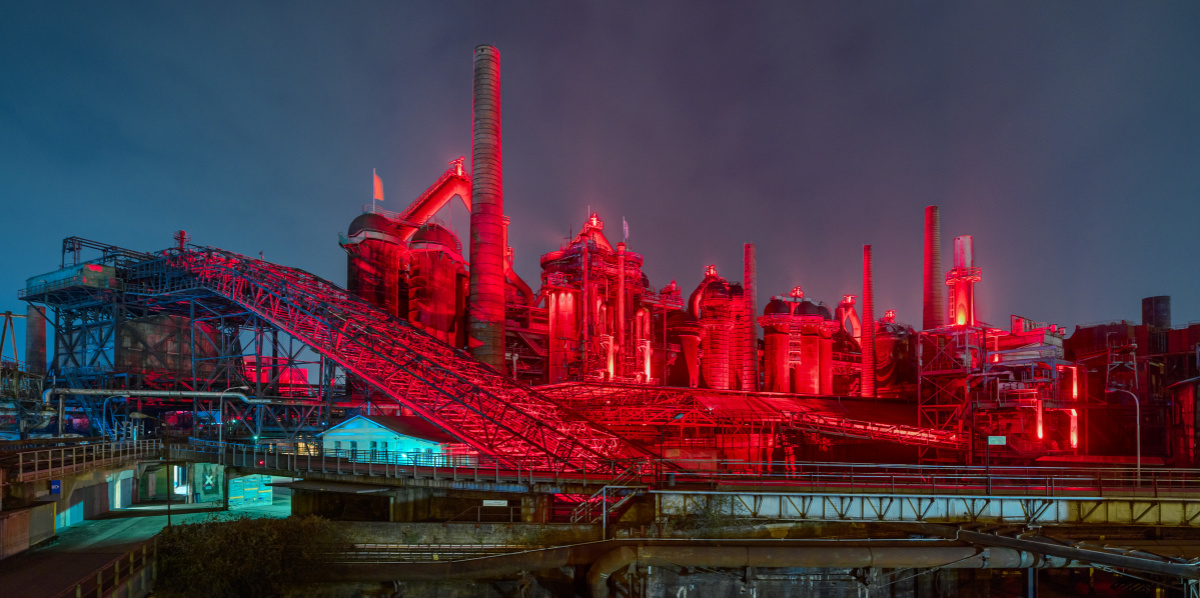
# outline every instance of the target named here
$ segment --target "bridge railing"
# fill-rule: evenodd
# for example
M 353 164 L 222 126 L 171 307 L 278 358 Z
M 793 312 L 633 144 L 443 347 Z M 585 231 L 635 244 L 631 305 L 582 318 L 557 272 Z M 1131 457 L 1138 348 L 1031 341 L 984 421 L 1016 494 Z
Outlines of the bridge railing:
M 939 466 L 768 461 L 690 460 L 676 459 L 660 468 L 665 484 L 683 487 L 714 489 L 724 487 L 767 491 L 868 493 L 887 494 L 1025 496 L 1200 496 L 1200 469 L 1114 467 L 1104 468 L 982 466 Z
M 509 457 L 497 458 L 486 455 L 463 455 L 371 450 L 324 449 L 318 446 L 296 448 L 209 441 L 191 438 L 187 445 L 172 445 L 172 457 L 184 459 L 206 459 L 219 464 L 236 467 L 270 469 L 300 472 L 377 476 L 396 478 L 421 478 L 486 481 L 497 483 L 560 483 L 564 481 L 606 482 L 621 464 L 615 461 L 603 472 L 587 472 L 565 468 L 545 469 L 546 459 L 538 457 L 526 460 Z
M 161 453 L 162 441 L 155 439 L 122 441 L 93 443 L 14 452 L 0 455 L 0 468 L 9 470 L 9 480 L 23 482 L 48 479 L 67 474 L 85 471 L 99 467 L 113 466 L 148 458 L 155 458 Z
M 766 492 L 876 494 L 914 494 L 938 496 L 976 495 L 983 496 L 1165 497 L 1200 497 L 1200 469 L 1114 468 L 939 466 L 803 462 L 670 459 L 620 462 L 602 472 L 543 469 L 545 461 L 498 460 L 485 455 L 460 455 L 332 450 L 316 447 L 300 449 L 213 442 L 193 439 L 179 451 L 192 451 L 192 456 L 177 453 L 180 458 L 202 458 L 232 466 L 280 470 L 392 477 L 489 481 L 497 483 L 552 483 L 575 482 L 596 486 L 613 484 L 611 470 L 638 471 L 638 477 L 624 482 L 664 489 L 761 491 Z

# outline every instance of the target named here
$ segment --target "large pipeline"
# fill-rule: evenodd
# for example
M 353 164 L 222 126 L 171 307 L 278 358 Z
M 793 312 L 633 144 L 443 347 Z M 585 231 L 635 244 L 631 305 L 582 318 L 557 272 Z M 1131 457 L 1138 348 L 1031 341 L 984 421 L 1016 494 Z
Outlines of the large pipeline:
M 872 249 L 871 245 L 863 245 L 863 324 L 861 340 L 861 351 L 860 388 L 862 397 L 876 397 L 875 326 L 873 292 L 873 272 Z
M 498 50 L 490 45 L 480 45 L 474 51 L 472 180 L 472 200 L 470 226 L 470 272 L 467 311 L 468 342 L 470 351 L 475 358 L 501 372 L 505 372 L 505 329 L 504 244 L 500 64 Z
M 943 294 L 944 278 L 941 263 L 941 243 L 940 220 L 938 206 L 927 206 L 925 210 L 923 291 L 923 313 L 922 325 L 925 330 L 943 327 L 946 323 Z

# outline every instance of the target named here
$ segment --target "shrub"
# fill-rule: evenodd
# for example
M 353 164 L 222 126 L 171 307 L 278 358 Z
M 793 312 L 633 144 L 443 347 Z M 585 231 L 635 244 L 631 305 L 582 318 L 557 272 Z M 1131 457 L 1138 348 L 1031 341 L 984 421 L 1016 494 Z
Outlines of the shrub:
M 279 596 L 291 587 L 320 577 L 328 552 L 349 549 L 347 537 L 334 523 L 318 517 L 309 516 L 282 519 L 241 517 L 230 520 L 209 519 L 198 523 L 173 526 L 164 530 L 158 545 L 158 576 L 154 595 L 166 598 L 201 596 L 215 598 L 250 598 Z

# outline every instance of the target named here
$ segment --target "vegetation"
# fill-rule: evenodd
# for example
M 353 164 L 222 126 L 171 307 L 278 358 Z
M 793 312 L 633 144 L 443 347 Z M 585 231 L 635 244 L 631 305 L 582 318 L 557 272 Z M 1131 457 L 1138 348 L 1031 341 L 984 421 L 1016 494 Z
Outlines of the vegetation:
M 732 498 L 727 496 L 708 496 L 689 502 L 686 513 L 674 520 L 674 529 L 681 531 L 691 532 L 701 536 L 709 536 L 718 535 L 723 529 L 737 525 L 739 519 L 733 514 L 734 508 L 734 502 Z
M 210 519 L 199 523 L 174 526 L 163 531 L 158 547 L 158 575 L 154 595 L 162 597 L 251 598 L 279 596 L 300 584 L 320 577 L 327 552 L 349 549 L 349 542 L 338 526 L 328 520 L 311 516 L 281 519 L 241 517 L 230 520 Z

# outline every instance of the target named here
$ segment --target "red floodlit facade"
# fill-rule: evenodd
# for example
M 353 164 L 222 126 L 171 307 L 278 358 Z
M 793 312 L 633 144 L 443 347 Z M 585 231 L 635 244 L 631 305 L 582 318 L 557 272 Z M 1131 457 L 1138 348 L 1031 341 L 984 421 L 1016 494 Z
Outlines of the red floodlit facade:
M 643 271 L 647 258 L 626 241 L 610 240 L 600 213 L 591 213 L 567 242 L 541 256 L 537 289 L 516 275 L 504 212 L 499 55 L 491 46 L 475 50 L 472 157 L 470 170 L 460 157 L 409 205 L 397 213 L 371 206 L 352 221 L 340 244 L 347 253 L 347 290 L 297 270 L 211 248 L 191 249 L 180 233 L 177 247 L 161 255 L 136 252 L 75 238 L 65 240 L 62 270 L 31 279 L 21 298 L 58 309 L 53 369 L 68 378 L 87 375 L 94 388 L 144 388 L 209 391 L 249 384 L 258 398 L 270 394 L 277 422 L 303 419 L 310 430 L 326 425 L 338 409 L 419 415 L 462 441 L 462 452 L 492 455 L 541 467 L 611 470 L 622 460 L 657 456 L 722 462 L 791 459 L 973 463 L 1052 464 L 1098 462 L 1132 464 L 1131 424 L 1142 430 L 1144 463 L 1197 466 L 1200 325 L 1172 328 L 1168 296 L 1145 299 L 1141 326 L 1123 322 L 1077 329 L 1069 340 L 1062 327 L 1012 315 L 1007 327 L 988 324 L 977 309 L 975 286 L 983 281 L 970 234 L 953 239 L 953 268 L 942 270 L 940 216 L 936 205 L 925 209 L 922 327 L 915 330 L 875 304 L 873 247 L 863 245 L 861 289 L 847 289 L 833 310 L 796 287 L 759 305 L 756 247 L 744 245 L 742 281 L 728 279 L 713 266 L 694 265 L 702 280 L 687 293 L 673 280 L 657 287 Z M 436 215 L 454 200 L 472 212 L 466 240 Z M 138 318 L 130 320 L 112 294 L 125 287 L 138 302 Z M 299 351 L 278 342 L 280 331 L 319 356 L 320 361 L 299 361 Z M 104 252 L 98 263 L 80 264 L 78 253 L 84 246 Z M 183 329 L 198 342 L 180 345 Z

